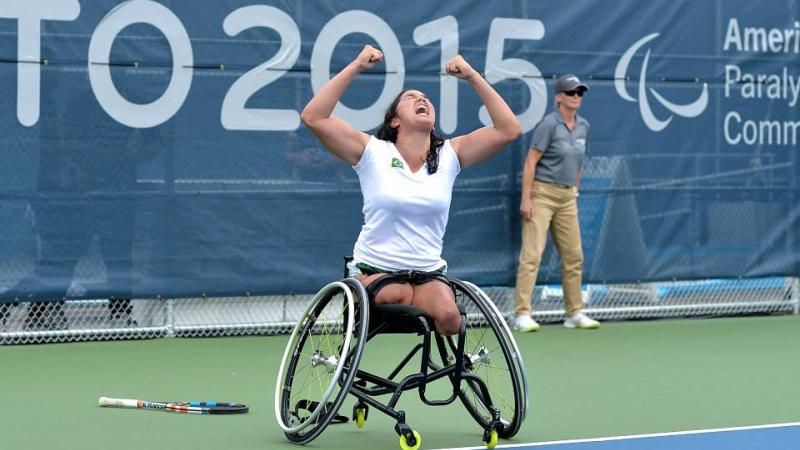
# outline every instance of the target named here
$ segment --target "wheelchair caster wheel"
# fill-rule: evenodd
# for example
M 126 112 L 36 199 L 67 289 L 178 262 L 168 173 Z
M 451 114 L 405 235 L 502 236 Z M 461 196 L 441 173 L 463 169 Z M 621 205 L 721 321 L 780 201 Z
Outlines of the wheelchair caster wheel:
M 357 428 L 361 429 L 364 425 L 366 420 L 366 410 L 362 408 L 358 408 L 356 412 L 356 416 L 355 420 Z
M 493 429 L 491 431 L 487 430 L 484 434 L 483 443 L 488 449 L 492 449 L 496 447 L 499 438 L 497 430 Z
M 352 413 L 352 419 L 356 424 L 357 428 L 361 429 L 364 425 L 368 417 L 368 407 L 364 402 L 359 401 L 353 406 Z
M 402 450 L 416 450 L 420 448 L 421 442 L 421 438 L 418 432 L 411 430 L 411 433 L 413 433 L 413 445 L 408 442 L 410 441 L 406 439 L 406 435 L 402 434 L 400 436 L 400 446 Z

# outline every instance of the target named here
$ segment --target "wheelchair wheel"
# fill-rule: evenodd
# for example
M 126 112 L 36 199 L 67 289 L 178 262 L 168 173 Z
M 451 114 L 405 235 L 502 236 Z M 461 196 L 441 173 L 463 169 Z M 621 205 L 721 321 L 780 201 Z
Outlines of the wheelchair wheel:
M 489 406 L 499 409 L 501 426 L 497 431 L 499 437 L 510 438 L 518 432 L 527 411 L 527 379 L 521 355 L 511 332 L 499 311 L 485 293 L 473 284 L 451 278 L 456 292 L 456 301 L 466 314 L 465 372 L 471 373 L 479 377 L 486 386 L 491 402 L 483 395 L 478 383 L 470 379 L 463 380 L 459 395 L 460 399 L 474 419 L 487 431 L 491 426 L 493 418 Z M 450 336 L 450 351 L 456 350 L 456 336 Z
M 275 413 L 279 425 L 288 439 L 296 443 L 305 444 L 316 438 L 335 417 L 355 377 L 366 339 L 369 320 L 367 295 L 361 283 L 354 279 L 350 278 L 330 283 L 319 291 L 306 308 L 293 331 L 282 358 L 275 393 Z

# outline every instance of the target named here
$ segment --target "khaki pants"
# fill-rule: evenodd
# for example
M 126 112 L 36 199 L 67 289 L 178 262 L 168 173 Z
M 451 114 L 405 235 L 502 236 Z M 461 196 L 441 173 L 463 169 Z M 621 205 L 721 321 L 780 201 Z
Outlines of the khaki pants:
M 515 290 L 515 315 L 531 315 L 531 299 L 546 242 L 548 229 L 549 229 L 561 259 L 561 272 L 566 314 L 570 316 L 580 311 L 582 307 L 581 289 L 583 257 L 577 212 L 576 189 L 564 187 L 535 180 L 531 191 L 534 218 L 530 221 L 523 219 L 522 240 Z

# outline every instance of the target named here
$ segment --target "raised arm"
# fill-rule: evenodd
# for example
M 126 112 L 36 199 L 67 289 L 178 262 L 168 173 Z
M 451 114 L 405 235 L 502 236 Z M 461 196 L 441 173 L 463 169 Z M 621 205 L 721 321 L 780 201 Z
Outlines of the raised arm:
M 364 70 L 370 69 L 379 63 L 383 56 L 379 50 L 367 44 L 357 58 L 324 85 L 309 102 L 301 113 L 301 120 L 334 155 L 353 165 L 357 164 L 360 160 L 369 138 L 367 134 L 355 129 L 345 121 L 332 115 L 333 110 L 345 91 L 356 77 Z
M 461 166 L 466 167 L 479 163 L 493 156 L 503 148 L 521 135 L 522 131 L 521 127 L 513 112 L 502 98 L 480 74 L 467 63 L 462 56 L 458 55 L 447 63 L 446 72 L 458 78 L 468 81 L 486 107 L 493 123 L 491 126 L 483 127 L 468 134 L 451 139 L 451 144 L 458 155 Z

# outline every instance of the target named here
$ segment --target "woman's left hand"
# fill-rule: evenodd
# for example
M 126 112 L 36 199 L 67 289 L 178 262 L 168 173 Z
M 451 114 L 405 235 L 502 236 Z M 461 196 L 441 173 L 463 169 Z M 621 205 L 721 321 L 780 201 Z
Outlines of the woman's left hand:
M 474 76 L 479 75 L 478 73 L 461 55 L 457 55 L 446 63 L 445 72 L 460 79 L 468 80 Z

